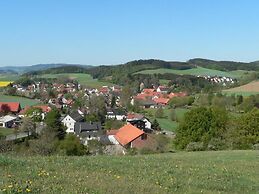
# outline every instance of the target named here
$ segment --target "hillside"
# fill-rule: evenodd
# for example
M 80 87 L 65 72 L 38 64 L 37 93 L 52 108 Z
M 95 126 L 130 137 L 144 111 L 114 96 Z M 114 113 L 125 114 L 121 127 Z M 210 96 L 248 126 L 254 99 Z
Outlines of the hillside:
M 211 69 L 201 67 L 197 66 L 199 67 L 195 68 L 183 70 L 168 69 L 162 68 L 154 70 L 146 70 L 138 72 L 136 73 L 139 74 L 164 74 L 169 73 L 181 75 L 190 75 L 199 76 L 197 75 L 204 76 L 222 76 L 234 78 L 239 78 L 244 77 L 250 73 L 247 71 L 240 70 L 238 71 L 223 71 Z
M 217 61 L 213 60 L 196 58 L 197 59 L 191 59 L 187 62 L 190 64 L 195 64 L 195 65 L 211 69 L 212 69 L 224 71 L 245 70 L 250 71 L 259 71 L 259 65 L 258 61 L 247 63 L 243 62 L 225 61 Z
M 225 90 L 223 90 L 224 93 L 231 94 L 241 94 L 246 96 L 247 95 L 255 94 L 259 94 L 259 81 L 255 81 L 251 82 L 247 84 L 237 87 Z
M 194 152 L 190 153 L 184 152 L 172 154 L 147 155 L 118 157 L 110 156 L 82 157 L 64 157 L 60 156 L 42 157 L 34 157 L 0 156 L 0 173 L 1 179 L 0 188 L 9 192 L 15 192 L 19 189 L 34 193 L 121 193 L 205 193 L 257 193 L 259 188 L 259 175 L 256 170 L 259 166 L 258 151 L 222 151 L 220 152 Z

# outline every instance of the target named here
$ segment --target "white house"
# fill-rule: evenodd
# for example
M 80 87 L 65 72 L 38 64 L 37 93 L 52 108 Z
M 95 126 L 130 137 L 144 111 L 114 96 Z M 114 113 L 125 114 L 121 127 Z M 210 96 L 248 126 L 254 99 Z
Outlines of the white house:
M 76 122 L 80 122 L 84 120 L 84 117 L 80 114 L 77 112 L 73 112 L 62 119 L 62 121 L 61 121 L 66 128 L 67 128 L 66 131 L 68 133 L 74 133 L 75 131 L 75 124 Z
M 11 128 L 17 119 L 17 117 L 8 115 L 1 117 L 0 118 L 0 127 L 7 128 Z

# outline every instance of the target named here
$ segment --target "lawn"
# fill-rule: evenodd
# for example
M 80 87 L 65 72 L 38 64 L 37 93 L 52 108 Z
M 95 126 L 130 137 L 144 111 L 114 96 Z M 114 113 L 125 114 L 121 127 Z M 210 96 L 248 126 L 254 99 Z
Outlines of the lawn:
M 216 70 L 204 68 L 202 67 L 196 67 L 198 68 L 194 68 L 185 70 L 178 70 L 162 68 L 158 69 L 150 70 L 146 70 L 138 72 L 136 73 L 139 74 L 162 74 L 169 73 L 181 75 L 190 75 L 199 76 L 197 75 L 204 76 L 206 75 L 211 76 L 223 76 L 235 78 L 239 78 L 247 76 L 250 72 L 246 71 L 228 71 L 230 72 Z
M 30 106 L 35 105 L 40 103 L 39 101 L 35 100 L 22 97 L 14 96 L 9 96 L 0 94 L 0 102 L 20 102 L 22 108 L 24 108 L 26 106 Z
M 175 111 L 178 121 L 178 122 L 170 120 L 170 110 L 169 108 L 165 108 L 164 111 L 164 117 L 162 118 L 156 118 L 160 126 L 163 130 L 172 131 L 174 132 L 175 130 L 178 126 L 180 121 L 183 119 L 184 115 L 188 110 L 189 109 L 181 108 L 176 108 Z M 150 108 L 151 109 L 145 109 L 146 113 L 145 114 L 151 121 L 152 122 L 155 118 L 155 113 L 157 110 L 158 109 L 154 109 Z
M 13 134 L 14 130 L 13 132 L 13 129 L 7 128 L 1 128 L 0 126 L 0 136 L 3 135 L 1 136 L 6 136 L 12 134 Z
M 99 88 L 102 86 L 111 86 L 112 84 L 108 82 L 106 82 L 98 81 L 97 79 L 93 79 L 91 75 L 90 74 L 76 73 L 65 73 L 61 74 L 45 74 L 40 77 L 47 78 L 52 78 L 65 77 L 63 76 L 73 79 L 77 80 L 80 84 L 90 87 Z
M 185 152 L 167 154 L 128 156 L 98 156 L 72 157 L 56 156 L 42 157 L 38 156 L 24 157 L 0 155 L 0 189 L 9 193 L 19 193 L 16 191 L 22 191 L 34 193 L 119 193 L 130 193 L 128 194 L 140 193 L 154 194 L 173 193 L 250 193 L 248 194 L 258 193 L 259 189 L 259 174 L 257 170 L 259 166 L 259 151 L 225 151 L 217 152 L 213 151 L 211 152 L 193 152 L 189 153 Z

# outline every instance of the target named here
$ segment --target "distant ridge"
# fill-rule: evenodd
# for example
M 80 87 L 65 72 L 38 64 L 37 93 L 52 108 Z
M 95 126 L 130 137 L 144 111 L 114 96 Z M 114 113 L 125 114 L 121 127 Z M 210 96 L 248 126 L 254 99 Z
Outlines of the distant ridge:
M 0 73 L 3 72 L 10 72 L 14 73 L 23 74 L 25 73 L 44 70 L 52 68 L 55 68 L 67 66 L 81 66 L 87 68 L 92 67 L 88 65 L 75 64 L 57 63 L 53 63 L 51 64 L 39 64 L 28 66 L 10 66 L 0 67 Z
M 209 59 L 195 58 L 189 60 L 185 62 L 173 61 L 165 61 L 157 59 L 143 59 L 131 61 L 124 64 L 110 65 L 88 66 L 90 65 L 72 64 L 59 63 L 47 64 L 40 64 L 29 66 L 20 66 L 0 67 L 0 73 L 5 72 L 23 74 L 32 74 L 55 73 L 77 73 L 75 72 L 89 73 L 95 78 L 101 78 L 114 75 L 131 74 L 141 71 L 146 70 L 157 69 L 161 68 L 182 70 L 194 68 L 198 66 L 210 69 L 225 71 L 243 70 L 250 71 L 259 71 L 259 61 L 251 62 L 220 61 L 211 60 Z

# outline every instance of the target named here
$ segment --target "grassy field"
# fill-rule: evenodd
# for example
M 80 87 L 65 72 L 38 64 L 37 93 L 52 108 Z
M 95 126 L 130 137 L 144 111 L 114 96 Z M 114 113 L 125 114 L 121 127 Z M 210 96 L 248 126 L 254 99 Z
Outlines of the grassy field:
M 64 73 L 62 74 L 46 74 L 41 76 L 41 77 L 46 78 L 52 78 L 65 77 L 63 76 L 73 79 L 77 80 L 80 84 L 91 87 L 98 88 L 102 86 L 110 86 L 113 84 L 106 82 L 98 81 L 97 79 L 93 79 L 91 75 L 87 74 L 79 73 Z
M 13 132 L 13 129 L 7 128 L 1 128 L 0 126 L 0 136 L 3 135 L 1 136 L 6 136 L 12 134 L 13 134 L 14 130 Z
M 190 153 L 184 152 L 168 154 L 129 156 L 105 156 L 65 157 L 61 156 L 39 157 L 24 157 L 0 155 L 0 188 L 7 193 L 19 193 L 16 191 L 22 191 L 34 193 L 119 193 L 128 193 L 132 194 L 137 193 L 159 194 L 166 193 L 248 193 L 250 194 L 258 193 L 259 189 L 259 174 L 257 170 L 259 166 L 259 151 L 222 151 L 220 152 L 194 152 Z
M 159 74 L 171 73 L 181 75 L 191 75 L 198 76 L 198 75 L 205 76 L 203 75 L 213 76 L 217 75 L 218 76 L 223 76 L 235 78 L 239 78 L 247 76 L 250 73 L 247 71 L 240 70 L 236 71 L 232 71 L 228 72 L 209 69 L 201 67 L 196 67 L 198 68 L 194 68 L 186 70 L 178 70 L 162 68 L 153 70 L 146 70 L 138 72 L 136 73 L 141 74 L 156 74 L 161 73 Z
M 0 81 L 6 81 L 11 82 L 16 80 L 20 77 L 18 75 L 14 74 L 0 74 Z
M 31 99 L 21 97 L 13 96 L 9 96 L 0 94 L 0 102 L 20 102 L 22 108 L 24 108 L 26 106 L 30 106 L 35 105 L 40 103 L 39 101 Z
M 156 118 L 158 122 L 159 123 L 161 128 L 168 131 L 172 131 L 174 132 L 177 127 L 178 127 L 179 123 L 175 121 L 170 120 L 170 109 L 166 108 L 165 110 L 164 108 L 164 117 L 162 118 Z M 177 118 L 180 122 L 181 119 L 183 119 L 184 115 L 188 110 L 189 109 L 180 108 L 176 108 L 175 110 Z M 151 109 L 145 109 L 147 113 L 146 114 L 146 115 L 152 122 L 155 118 L 155 113 L 157 110 L 158 109 L 153 109 L 149 108 Z
M 231 95 L 232 94 L 247 96 L 257 94 L 259 94 L 259 81 L 254 81 L 245 85 L 229 89 L 225 90 L 223 90 L 223 93 Z

